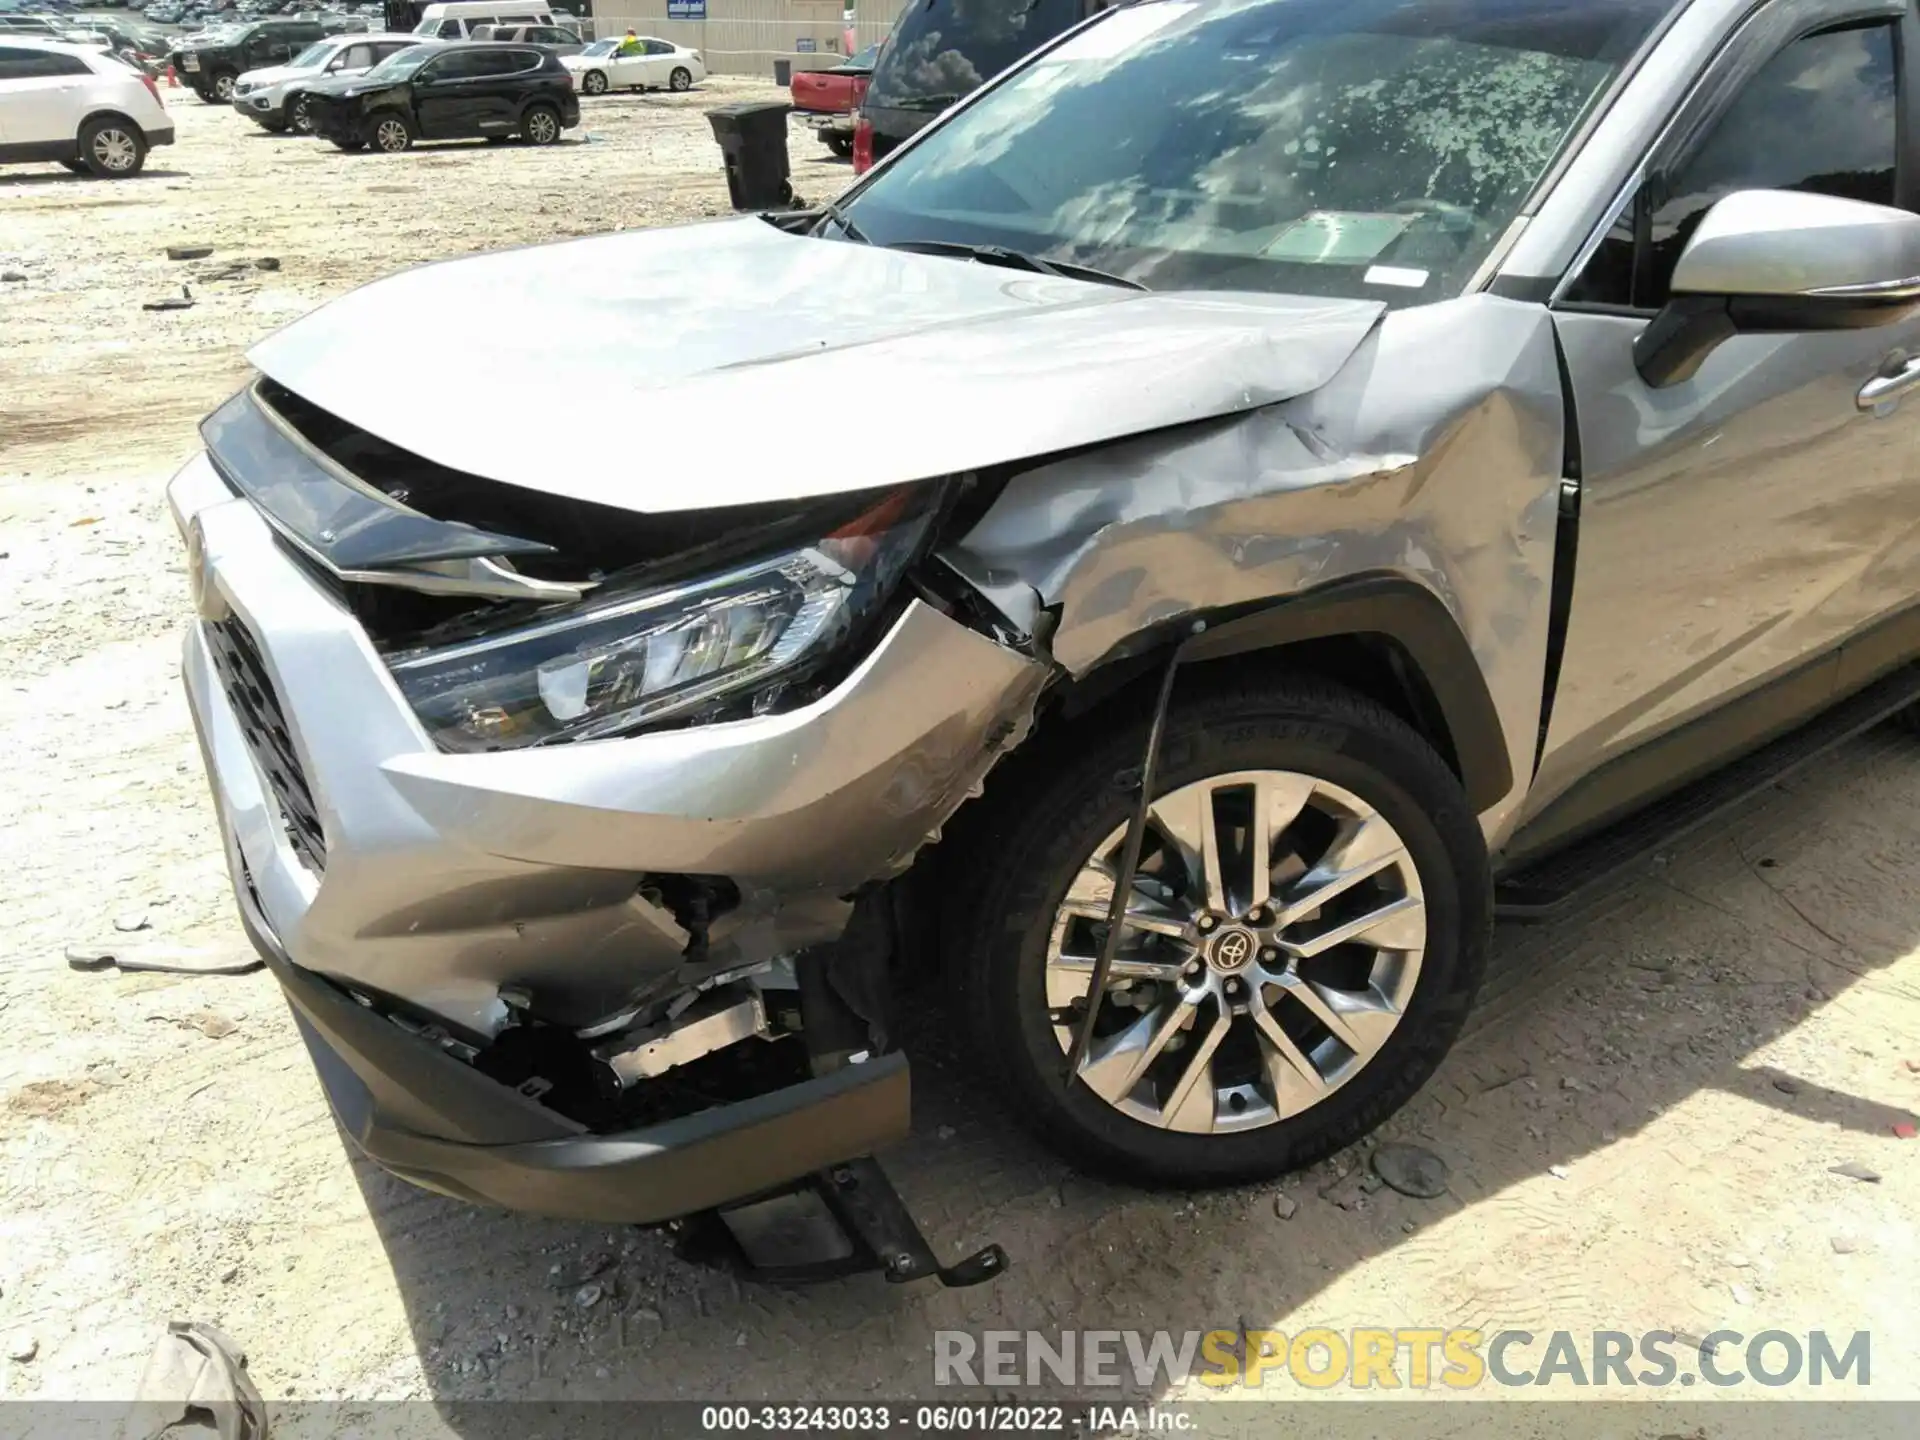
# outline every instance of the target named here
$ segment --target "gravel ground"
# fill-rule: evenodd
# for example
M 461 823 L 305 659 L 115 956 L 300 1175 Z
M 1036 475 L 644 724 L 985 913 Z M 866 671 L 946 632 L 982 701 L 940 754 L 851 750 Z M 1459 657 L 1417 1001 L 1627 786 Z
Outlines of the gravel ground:
M 1894 1134 L 1920 1100 L 1920 745 L 1887 731 L 1855 742 L 1561 921 L 1501 932 L 1487 998 L 1459 1052 L 1388 1133 L 1431 1147 L 1452 1169 L 1448 1194 L 1423 1202 L 1368 1185 L 1360 1152 L 1272 1186 L 1197 1196 L 1139 1193 L 1073 1177 L 987 1109 L 938 1043 L 917 1049 L 916 1137 L 887 1163 L 943 1253 L 999 1239 L 1015 1269 L 982 1289 L 888 1288 L 872 1277 L 799 1293 L 757 1289 L 676 1263 L 656 1237 L 477 1210 L 389 1180 L 345 1153 L 272 980 L 78 974 L 62 958 L 68 945 L 111 938 L 243 955 L 177 672 L 183 572 L 160 486 L 193 446 L 193 423 L 240 382 L 246 344 L 333 293 L 410 263 L 486 248 L 721 213 L 726 203 L 702 107 L 767 88 L 719 81 L 690 96 L 589 102 L 581 142 L 550 152 L 466 145 L 377 158 L 255 133 L 235 116 L 176 99 L 181 138 L 140 181 L 101 185 L 38 169 L 0 172 L 1 272 L 0 383 L 0 875 L 0 1022 L 0 1396 L 109 1397 L 130 1394 L 160 1327 L 172 1316 L 214 1320 L 248 1348 L 260 1386 L 273 1400 L 421 1398 L 420 1427 L 471 1433 L 445 1403 L 475 1397 L 853 1398 L 930 1392 L 932 1332 L 939 1328 L 1475 1326 L 1484 1330 L 1873 1331 L 1872 1397 L 1919 1398 L 1920 1146 Z M 798 188 L 825 195 L 847 174 L 795 136 Z M 1881 1173 L 1879 1184 L 1830 1173 L 1849 1160 Z M 142 311 L 187 286 L 191 310 Z M 168 261 L 177 244 L 212 245 L 206 260 Z

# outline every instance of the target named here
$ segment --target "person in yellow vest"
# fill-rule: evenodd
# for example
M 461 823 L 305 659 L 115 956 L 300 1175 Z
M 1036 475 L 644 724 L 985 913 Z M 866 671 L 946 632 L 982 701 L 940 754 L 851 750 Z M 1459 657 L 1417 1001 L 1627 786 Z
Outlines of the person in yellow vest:
M 643 53 L 643 47 L 634 30 L 630 27 L 614 53 L 618 57 L 626 57 Z

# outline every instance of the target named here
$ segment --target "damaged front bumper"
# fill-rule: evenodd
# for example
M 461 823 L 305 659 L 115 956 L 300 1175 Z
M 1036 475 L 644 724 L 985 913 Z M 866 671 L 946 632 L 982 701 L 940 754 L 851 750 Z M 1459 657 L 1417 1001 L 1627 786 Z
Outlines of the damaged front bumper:
M 725 1102 L 653 1109 L 639 1126 L 588 1124 L 468 1061 L 530 1009 L 547 1025 L 589 1031 L 647 985 L 690 983 L 687 935 L 645 882 L 664 876 L 724 877 L 742 897 L 698 960 L 708 975 L 772 961 L 839 939 L 855 888 L 902 870 L 1028 721 L 1045 668 L 914 599 L 869 652 L 831 691 L 795 711 L 614 739 L 487 754 L 443 754 L 428 739 L 369 638 L 341 598 L 201 456 L 174 478 L 168 496 L 188 545 L 198 617 L 188 632 L 183 668 L 244 924 L 285 988 L 337 1115 L 366 1154 L 404 1179 L 465 1198 L 566 1218 L 647 1223 L 706 1210 L 853 1161 L 901 1138 L 909 1127 L 908 1070 L 899 1054 L 871 1053 L 821 1075 Z

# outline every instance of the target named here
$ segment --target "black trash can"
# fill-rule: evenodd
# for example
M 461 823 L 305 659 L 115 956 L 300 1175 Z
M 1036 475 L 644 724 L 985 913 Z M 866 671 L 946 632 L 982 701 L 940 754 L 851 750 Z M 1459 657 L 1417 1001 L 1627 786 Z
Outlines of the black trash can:
M 776 59 L 773 63 L 773 74 L 774 82 L 783 89 L 791 86 L 792 70 L 792 59 Z
M 787 119 L 792 107 L 784 102 L 745 102 L 717 107 L 707 112 L 716 140 L 722 149 L 732 207 L 744 211 L 778 208 L 789 203 L 792 197 L 787 149 Z

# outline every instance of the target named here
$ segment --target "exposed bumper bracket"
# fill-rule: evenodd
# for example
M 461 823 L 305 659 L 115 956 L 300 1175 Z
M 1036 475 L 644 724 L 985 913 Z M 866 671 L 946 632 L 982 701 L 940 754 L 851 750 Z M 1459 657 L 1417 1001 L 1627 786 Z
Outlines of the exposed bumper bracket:
M 675 1224 L 681 1258 L 727 1269 L 753 1280 L 779 1284 L 813 1283 L 878 1270 L 891 1283 L 903 1283 L 932 1276 L 949 1288 L 976 1285 L 996 1277 L 1008 1268 L 1009 1259 L 1000 1245 L 990 1244 L 950 1266 L 942 1266 L 877 1161 L 865 1156 L 814 1175 L 781 1192 L 744 1203 L 698 1214 Z

